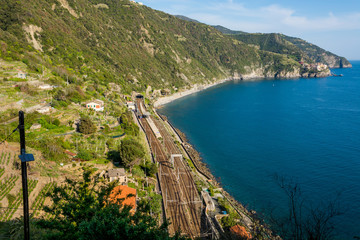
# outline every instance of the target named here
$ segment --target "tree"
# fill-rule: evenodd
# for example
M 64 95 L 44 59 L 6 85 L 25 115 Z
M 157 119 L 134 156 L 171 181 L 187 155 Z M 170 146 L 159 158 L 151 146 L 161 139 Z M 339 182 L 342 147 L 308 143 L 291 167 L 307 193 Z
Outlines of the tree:
M 52 219 L 47 219 L 43 218 L 36 222 L 36 226 L 42 229 L 48 230 L 45 239 L 91 240 L 94 239 L 135 239 L 139 240 L 152 239 L 166 240 L 169 239 L 184 239 L 178 235 L 171 237 L 168 235 L 166 222 L 159 227 L 156 220 L 147 213 L 150 206 L 147 204 L 139 204 L 136 212 L 132 215 L 130 212 L 131 207 L 127 206 L 121 206 L 121 202 L 115 203 L 108 201 L 110 193 L 115 186 L 114 182 L 107 185 L 99 180 L 98 176 L 92 177 L 92 169 L 84 169 L 83 178 L 81 181 L 74 181 L 66 178 L 66 184 L 55 188 L 53 192 L 49 194 L 54 204 L 50 207 L 45 207 L 44 211 L 53 215 Z
M 78 130 L 80 133 L 87 134 L 91 134 L 95 132 L 96 132 L 96 127 L 95 125 L 88 116 L 83 116 L 80 118 L 80 122 L 78 126 Z
M 309 205 L 310 201 L 304 198 L 299 184 L 291 179 L 281 176 L 275 175 L 274 178 L 279 186 L 279 187 L 283 189 L 288 198 L 289 202 L 288 215 L 284 218 L 273 218 L 272 221 L 277 230 L 284 239 L 305 240 L 323 240 L 332 239 L 332 235 L 336 225 L 331 221 L 336 217 L 342 214 L 341 208 L 339 202 L 339 194 L 334 198 L 318 204 L 316 207 Z
M 122 163 L 126 166 L 125 167 L 130 168 L 135 164 L 137 159 L 140 159 L 144 157 L 145 153 L 145 152 L 142 145 L 134 139 L 130 138 L 125 138 L 127 139 L 122 140 L 120 145 L 119 145 L 118 149 Z
M 141 167 L 145 172 L 147 176 L 154 177 L 158 170 L 158 168 L 156 164 L 149 161 L 145 162 L 147 163 L 141 165 Z
M 139 128 L 133 121 L 133 119 L 130 111 L 123 113 L 120 118 L 120 124 L 121 126 L 124 130 L 127 135 L 138 136 L 139 134 Z

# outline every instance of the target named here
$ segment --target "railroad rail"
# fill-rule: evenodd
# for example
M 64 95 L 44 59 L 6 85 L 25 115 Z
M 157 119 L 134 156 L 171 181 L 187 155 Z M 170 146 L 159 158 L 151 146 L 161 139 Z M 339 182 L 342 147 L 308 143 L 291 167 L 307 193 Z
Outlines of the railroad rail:
M 180 154 L 181 152 L 175 143 L 172 137 L 161 122 L 149 115 L 162 137 L 162 142 L 157 138 L 152 128 L 146 118 L 140 118 L 140 122 L 148 138 L 151 149 L 156 162 L 159 164 L 159 173 L 160 187 L 162 191 L 164 210 L 165 208 L 165 216 L 170 220 L 169 231 L 170 234 L 174 234 L 179 231 L 183 234 L 193 238 L 199 237 L 201 232 L 201 214 L 203 206 L 195 184 L 189 169 L 182 161 L 180 157 L 176 157 L 175 156 L 173 166 L 170 160 L 171 154 Z M 137 99 L 138 108 L 139 114 L 143 114 L 145 108 L 141 99 Z

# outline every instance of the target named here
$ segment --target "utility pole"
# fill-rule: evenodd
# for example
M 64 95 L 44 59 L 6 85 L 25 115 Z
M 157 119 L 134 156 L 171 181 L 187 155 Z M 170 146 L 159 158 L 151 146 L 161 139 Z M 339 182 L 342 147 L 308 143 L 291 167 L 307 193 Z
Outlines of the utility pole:
M 24 113 L 23 111 L 19 111 L 19 124 L 18 128 L 20 133 L 20 153 L 19 157 L 21 161 L 22 178 L 23 200 L 24 225 L 24 238 L 25 240 L 29 240 L 30 238 L 29 216 L 28 192 L 27 173 L 27 162 L 32 161 L 34 161 L 34 156 L 31 154 L 26 154 L 25 147 L 25 138 L 24 117 Z
M 21 163 L 22 174 L 22 178 L 23 198 L 23 202 L 24 222 L 24 232 L 25 240 L 29 240 L 30 231 L 29 224 L 29 213 L 28 198 L 28 194 L 27 173 L 27 162 L 23 161 Z M 19 122 L 20 142 L 20 156 L 25 154 L 25 139 L 24 118 L 24 112 L 20 110 L 19 115 Z

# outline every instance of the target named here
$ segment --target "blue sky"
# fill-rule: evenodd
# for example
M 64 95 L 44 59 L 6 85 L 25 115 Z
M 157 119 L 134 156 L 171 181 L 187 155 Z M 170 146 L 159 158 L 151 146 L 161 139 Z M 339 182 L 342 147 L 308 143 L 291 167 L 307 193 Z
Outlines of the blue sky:
M 351 60 L 360 60 L 360 0 L 253 0 L 249 1 L 241 0 L 172 0 L 141 0 L 142 3 L 152 8 L 176 15 L 183 15 L 211 25 L 221 25 L 233 30 L 240 30 L 253 33 L 256 32 L 261 32 L 265 33 L 274 32 L 302 38 L 307 41 L 317 45 L 338 55 L 343 56 Z

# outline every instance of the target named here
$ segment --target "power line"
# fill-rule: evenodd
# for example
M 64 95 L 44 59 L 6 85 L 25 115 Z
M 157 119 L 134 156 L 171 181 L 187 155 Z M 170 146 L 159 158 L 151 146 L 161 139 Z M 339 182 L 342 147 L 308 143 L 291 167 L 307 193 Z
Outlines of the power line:
M 0 145 L 4 143 L 12 134 L 18 130 L 18 127 L 16 127 L 4 140 L 0 142 Z

